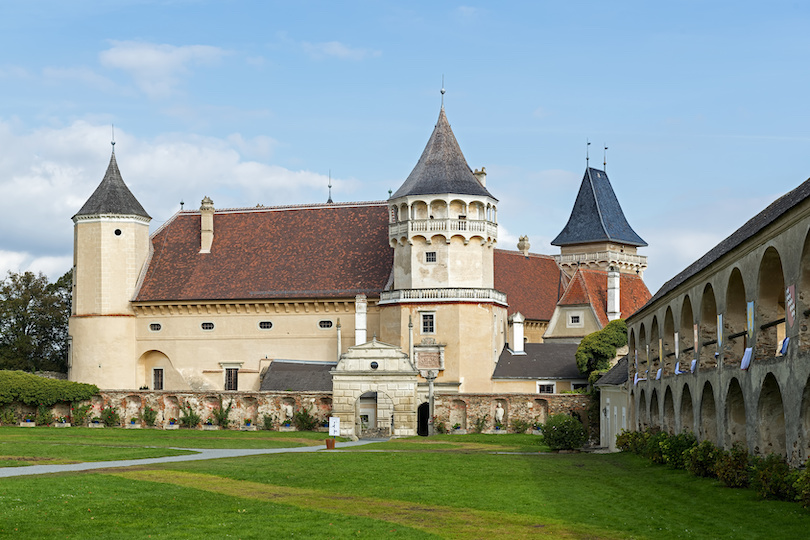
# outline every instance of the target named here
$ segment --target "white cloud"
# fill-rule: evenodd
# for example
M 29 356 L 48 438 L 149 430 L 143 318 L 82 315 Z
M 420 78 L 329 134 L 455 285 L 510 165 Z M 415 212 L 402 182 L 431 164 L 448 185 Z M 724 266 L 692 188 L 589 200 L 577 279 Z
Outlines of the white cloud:
M 46 81 L 53 81 L 59 83 L 66 81 L 76 81 L 97 89 L 108 91 L 116 89 L 116 84 L 111 80 L 95 72 L 88 67 L 60 68 L 47 67 L 43 69 L 42 74 Z
M 330 57 L 345 60 L 352 60 L 357 61 L 372 57 L 380 57 L 382 51 L 350 47 L 337 41 L 329 41 L 331 42 L 313 43 L 305 42 L 301 44 L 303 48 L 312 58 L 319 59 L 326 57 Z
M 112 47 L 100 53 L 100 61 L 103 66 L 123 70 L 130 74 L 141 91 L 153 98 L 163 98 L 174 94 L 183 77 L 190 72 L 190 66 L 215 64 L 228 53 L 221 48 L 203 45 L 178 46 L 131 41 L 112 41 Z

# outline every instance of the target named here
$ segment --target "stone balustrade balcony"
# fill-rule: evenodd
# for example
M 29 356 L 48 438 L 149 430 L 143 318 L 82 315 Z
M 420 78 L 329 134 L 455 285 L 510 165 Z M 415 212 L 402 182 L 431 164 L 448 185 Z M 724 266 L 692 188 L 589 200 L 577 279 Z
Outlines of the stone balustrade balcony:
M 618 269 L 638 271 L 642 275 L 647 266 L 647 257 L 643 255 L 634 254 L 615 251 L 600 251 L 602 252 L 588 253 L 562 254 L 554 255 L 554 259 L 560 267 L 567 268 L 572 268 L 578 266 L 584 266 L 589 268 L 604 269 L 613 266 Z
M 506 294 L 493 289 L 479 288 L 426 288 L 422 289 L 405 289 L 381 292 L 379 305 L 396 303 L 443 302 L 466 302 L 475 301 L 496 303 L 506 306 L 507 302 Z
M 395 239 L 417 235 L 425 235 L 428 239 L 435 234 L 442 234 L 449 238 L 454 235 L 462 235 L 467 241 L 474 236 L 479 236 L 493 240 L 497 239 L 497 223 L 486 220 L 460 219 L 453 218 L 440 218 L 436 219 L 415 219 L 389 223 L 389 237 Z

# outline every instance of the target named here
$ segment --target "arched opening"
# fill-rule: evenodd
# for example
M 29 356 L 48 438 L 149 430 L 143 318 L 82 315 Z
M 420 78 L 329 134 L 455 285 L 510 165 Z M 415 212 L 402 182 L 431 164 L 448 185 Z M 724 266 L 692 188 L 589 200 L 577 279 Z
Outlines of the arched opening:
M 800 265 L 800 280 L 798 294 L 797 316 L 799 323 L 800 349 L 805 352 L 810 350 L 810 232 L 805 238 Z
M 739 367 L 747 344 L 747 320 L 745 287 L 741 273 L 738 268 L 734 268 L 729 279 L 726 295 L 726 309 L 723 320 L 724 330 L 724 343 L 723 347 L 724 365 L 729 366 Z
M 657 317 L 653 317 L 653 320 L 651 326 L 649 342 L 649 379 L 656 379 L 658 376 L 658 371 L 661 367 L 660 360 L 660 352 L 661 347 L 659 327 Z
M 358 398 L 358 407 L 361 438 L 368 438 L 371 432 L 375 430 L 378 424 L 378 412 L 377 407 L 378 403 L 377 396 L 377 392 L 366 392 Z
M 129 423 L 131 419 L 140 417 L 142 413 L 142 399 L 140 395 L 128 395 L 124 400 L 124 404 L 125 408 L 123 416 L 121 419 L 125 424 Z
M 634 373 L 638 373 L 638 363 L 636 341 L 635 328 L 629 328 L 628 337 L 628 359 L 632 364 L 632 368 L 631 375 Z
M 757 452 L 761 455 L 766 455 L 770 453 L 786 455 L 785 421 L 782 395 L 778 383 L 772 373 L 769 373 L 764 380 L 758 403 L 758 439 Z
M 781 259 L 775 248 L 770 247 L 765 251 L 760 265 L 759 276 L 759 293 L 756 305 L 756 324 L 755 331 L 757 332 L 755 354 L 755 359 L 762 359 L 776 356 L 780 345 L 785 336 L 785 290 Z
M 638 373 L 641 378 L 647 378 L 649 366 L 648 361 L 648 349 L 646 335 L 646 330 L 644 324 L 642 323 L 639 330 L 638 353 Z
M 411 209 L 412 219 L 423 220 L 428 219 L 429 213 L 427 204 L 423 201 L 416 201 L 412 203 Z
M 548 416 L 548 401 L 544 399 L 535 399 L 533 403 L 534 415 L 534 421 L 541 424 L 545 422 Z
M 190 388 L 180 373 L 176 371 L 170 359 L 163 352 L 155 350 L 150 350 L 141 355 L 136 364 L 136 380 L 139 388 L 143 389 L 158 390 L 186 390 Z
M 717 312 L 715 296 L 711 284 L 707 284 L 704 289 L 701 301 L 701 313 L 699 342 L 699 369 L 712 369 L 717 367 Z
M 688 385 L 684 385 L 681 398 L 680 412 L 681 432 L 687 432 L 685 431 L 695 432 L 694 425 L 694 413 L 691 392 Z
M 691 368 L 691 360 L 697 358 L 694 337 L 694 319 L 692 307 L 690 299 L 687 294 L 683 299 L 681 311 L 679 336 L 680 342 L 680 348 L 678 358 L 680 372 L 689 372 Z
M 646 400 L 645 391 L 642 389 L 640 393 L 639 402 L 638 414 L 639 424 L 639 428 L 643 430 L 649 427 L 649 423 L 648 410 L 646 404 Z
M 746 418 L 744 396 L 737 378 L 732 378 L 730 382 L 726 399 L 726 412 L 725 416 L 726 424 L 726 443 L 729 447 L 736 443 L 746 444 Z
M 163 396 L 163 419 L 164 425 L 175 425 L 177 427 L 180 415 L 180 404 L 179 399 L 175 396 Z M 174 424 L 171 423 L 174 418 Z
M 448 207 L 446 202 L 442 200 L 433 200 L 430 205 L 430 211 L 429 219 L 442 219 L 448 217 Z
M 322 419 L 327 419 L 332 414 L 333 402 L 331 398 L 327 397 L 320 397 L 317 402 L 317 415 Z
M 671 434 L 675 434 L 675 412 L 673 396 L 671 388 L 667 387 L 664 398 L 663 423 L 663 430 Z
M 800 454 L 800 458 L 802 462 L 806 461 L 810 456 L 810 379 L 809 377 L 805 384 L 802 396 L 800 413 L 801 431 L 802 442 Z
M 638 429 L 637 420 L 635 401 L 635 395 L 633 390 L 631 390 L 629 402 L 629 409 L 630 429 L 634 430 Z
M 716 445 L 718 444 L 717 431 L 717 415 L 713 389 L 711 383 L 707 382 L 704 385 L 701 399 L 700 418 L 700 438 L 703 440 L 708 440 Z
M 500 429 L 507 429 L 509 418 L 509 405 L 507 401 L 503 399 L 497 399 L 492 402 L 490 416 L 492 418 L 497 429 L 500 423 Z
M 425 402 L 418 406 L 417 415 L 417 435 L 422 436 L 428 436 L 429 432 L 429 403 Z
M 661 427 L 659 406 L 659 402 L 657 392 L 654 388 L 650 400 L 650 423 L 651 427 L 655 428 L 659 428 Z
M 245 421 L 249 420 L 252 426 L 256 426 L 258 417 L 258 401 L 256 398 L 247 396 L 241 400 L 242 424 L 245 424 Z
M 467 428 L 467 404 L 462 400 L 456 399 L 451 402 L 449 418 L 450 427 L 453 429 L 466 430 Z
M 456 219 L 468 219 L 468 210 L 467 205 L 463 200 L 455 199 L 451 200 L 449 208 L 449 217 Z
M 674 373 L 675 361 L 675 332 L 674 319 L 671 307 L 668 306 L 665 314 L 663 334 L 663 356 L 662 361 L 663 371 L 663 375 L 671 375 Z

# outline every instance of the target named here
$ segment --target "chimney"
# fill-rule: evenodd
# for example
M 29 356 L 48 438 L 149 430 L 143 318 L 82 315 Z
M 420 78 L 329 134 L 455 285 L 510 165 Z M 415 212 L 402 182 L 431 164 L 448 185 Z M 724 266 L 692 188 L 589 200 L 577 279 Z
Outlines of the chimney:
M 356 295 L 355 302 L 355 345 L 366 343 L 367 339 L 367 299 L 365 294 Z
M 621 314 L 620 309 L 620 273 L 612 266 L 608 269 L 607 286 L 607 316 L 609 321 L 610 321 L 620 318 Z
M 475 169 L 473 173 L 476 178 L 483 187 L 486 187 L 486 169 L 487 168 L 483 167 L 479 170 Z
M 214 210 L 213 201 L 207 196 L 202 200 L 200 209 L 201 217 L 200 253 L 210 253 L 210 249 L 213 241 L 214 232 L 213 227 Z
M 513 354 L 521 355 L 525 354 L 524 347 L 524 323 L 525 319 L 520 312 L 519 312 L 510 317 L 512 324 L 512 333 L 513 337 L 512 350 Z
M 520 236 L 519 241 L 517 245 L 518 250 L 522 252 L 525 257 L 528 257 L 529 254 L 530 244 L 528 236 Z

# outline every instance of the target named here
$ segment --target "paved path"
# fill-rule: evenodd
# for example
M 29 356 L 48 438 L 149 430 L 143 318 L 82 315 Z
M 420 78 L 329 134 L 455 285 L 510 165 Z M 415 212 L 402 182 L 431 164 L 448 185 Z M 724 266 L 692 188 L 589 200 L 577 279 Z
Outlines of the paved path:
M 267 449 L 203 449 L 181 448 L 180 449 L 193 451 L 198 453 L 187 455 L 125 460 L 91 462 L 57 465 L 39 465 L 16 467 L 0 467 L 0 478 L 9 477 L 47 474 L 52 473 L 84 471 L 98 469 L 126 467 L 144 465 L 237 457 L 268 454 L 298 452 L 317 452 L 326 450 L 324 445 L 299 447 Z M 336 442 L 336 449 L 347 448 L 383 441 L 387 439 L 366 439 L 358 441 Z

